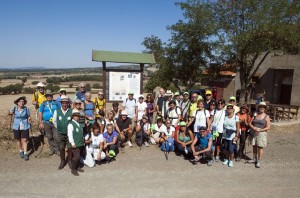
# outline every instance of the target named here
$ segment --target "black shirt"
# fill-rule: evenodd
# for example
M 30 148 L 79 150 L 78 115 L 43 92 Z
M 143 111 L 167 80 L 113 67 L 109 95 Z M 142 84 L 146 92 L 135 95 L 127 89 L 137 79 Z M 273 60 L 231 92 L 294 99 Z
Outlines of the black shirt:
M 128 116 L 124 122 L 120 117 L 116 120 L 116 122 L 120 130 L 120 131 L 124 131 L 123 130 L 128 128 L 129 126 L 130 124 L 131 126 L 131 120 Z
M 157 101 L 158 110 L 161 112 L 162 111 L 163 103 L 163 102 L 167 100 L 167 97 L 165 96 L 161 96 L 163 97 L 159 97 Z

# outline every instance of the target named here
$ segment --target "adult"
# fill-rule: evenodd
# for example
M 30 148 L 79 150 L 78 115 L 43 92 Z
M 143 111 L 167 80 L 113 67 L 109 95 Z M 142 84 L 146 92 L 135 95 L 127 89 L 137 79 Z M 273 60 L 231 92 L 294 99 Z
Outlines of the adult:
M 48 140 L 49 148 L 49 155 L 53 155 L 55 153 L 59 155 L 59 149 L 57 137 L 57 132 L 56 128 L 53 123 L 53 119 L 54 113 L 56 109 L 60 108 L 60 104 L 54 101 L 53 98 L 53 94 L 50 90 L 46 90 L 45 97 L 46 95 L 46 100 L 40 105 L 39 112 L 39 126 L 40 130 L 44 131 Z
M 114 130 L 115 128 L 114 111 L 109 111 L 107 114 L 107 115 L 105 119 L 104 124 L 105 124 L 103 132 L 106 132 L 107 131 L 107 127 L 108 125 L 112 125 Z
M 138 99 L 138 102 L 136 103 L 137 107 L 136 106 L 137 112 L 137 116 L 136 120 L 137 118 L 137 123 L 141 121 L 143 116 L 147 114 L 146 109 L 147 109 L 147 105 L 145 101 L 144 103 L 144 96 L 142 95 L 140 95 Z
M 167 119 L 167 111 L 169 108 L 169 102 L 171 101 L 175 101 L 175 106 L 179 106 L 178 105 L 177 101 L 173 100 L 173 94 L 171 90 L 167 90 L 166 94 L 165 92 L 166 100 L 163 101 L 162 112 L 162 117 L 163 119 Z
M 181 119 L 182 120 L 186 122 L 188 122 L 188 113 L 190 105 L 189 94 L 188 92 L 184 92 L 183 95 L 183 99 L 180 101 L 179 106 L 181 110 L 182 114 Z
M 166 126 L 163 123 L 163 121 L 161 117 L 158 117 L 157 122 L 154 126 L 152 130 L 152 134 L 150 140 L 151 143 L 154 144 L 158 144 L 159 142 L 159 138 L 161 133 L 165 133 L 167 130 Z
M 218 105 L 214 115 L 212 119 L 211 130 L 213 137 L 213 144 L 215 148 L 214 152 L 215 151 L 214 155 L 215 157 L 216 155 L 215 160 L 217 163 L 220 159 L 220 149 L 222 144 L 222 140 L 223 128 L 226 112 L 225 108 L 225 101 L 224 99 L 220 99 L 217 103 Z
M 67 164 L 68 160 L 71 156 L 71 150 L 68 150 L 68 156 L 66 159 L 65 154 L 65 149 L 67 145 L 68 141 L 68 125 L 71 120 L 72 113 L 73 109 L 69 108 L 69 101 L 67 97 L 66 96 L 62 96 L 61 101 L 61 108 L 56 109 L 54 112 L 53 119 L 53 123 L 55 127 L 57 130 L 57 138 L 59 147 L 60 157 L 60 164 L 58 168 L 58 170 L 59 170 L 63 169 L 66 164 Z M 80 119 L 80 113 L 78 110 L 74 110 L 74 112 L 77 112 L 76 115 L 79 114 L 77 120 L 77 116 L 75 121 L 79 123 Z M 82 128 L 81 124 L 80 127 Z
M 40 81 L 37 85 L 37 87 L 35 91 L 32 96 L 32 103 L 35 107 L 36 110 L 39 109 L 40 105 L 46 100 L 45 91 L 44 87 L 46 86 L 42 83 Z
M 83 109 L 86 119 L 88 122 L 89 127 L 88 127 L 90 130 L 90 126 L 93 124 L 94 124 L 96 118 L 95 113 L 96 115 L 95 105 L 92 100 L 92 96 L 90 92 L 86 92 L 85 95 L 85 99 L 83 103 L 84 108 Z
M 198 108 L 197 102 L 198 104 L 198 99 L 202 99 L 202 96 L 201 96 L 196 93 L 192 93 L 191 98 L 191 100 L 188 111 L 189 112 L 188 117 L 188 122 L 191 124 L 188 124 L 189 129 L 194 131 L 194 128 L 193 128 L 195 120 L 194 117 L 195 112 Z
M 78 99 L 82 101 L 83 102 L 84 102 L 86 98 L 85 99 L 86 95 L 85 97 L 86 89 L 86 84 L 84 82 L 80 82 L 80 84 L 78 86 L 79 89 L 75 94 L 74 100 Z
M 106 99 L 105 99 L 102 91 L 99 91 L 98 93 L 98 97 L 94 98 L 93 102 L 95 105 L 96 112 L 96 116 L 97 118 L 104 117 L 105 117 L 106 111 Z
M 68 97 L 70 107 L 71 107 L 73 102 L 72 101 L 70 98 L 70 97 L 67 96 L 67 93 L 65 89 L 63 88 L 62 87 L 59 91 L 59 93 L 60 95 L 54 100 L 58 103 L 60 103 L 61 97 L 64 95 Z
M 152 94 L 147 94 L 146 99 L 147 108 L 146 111 L 150 125 L 151 124 L 153 123 L 153 115 L 155 111 L 155 106 L 153 96 Z
M 234 145 L 237 143 L 239 131 L 239 118 L 234 112 L 234 107 L 232 104 L 228 104 L 227 107 L 227 115 L 225 116 L 224 123 L 224 132 L 223 132 L 225 136 L 224 143 L 225 155 L 225 159 L 223 163 L 223 165 L 228 165 L 229 167 L 233 167 L 234 151 Z
M 142 120 L 141 120 L 137 123 L 136 130 L 136 142 L 138 146 L 141 146 L 144 142 L 144 144 L 147 148 L 149 146 L 148 141 L 151 133 L 150 130 L 150 125 L 148 121 L 148 116 L 143 115 Z
M 25 161 L 29 160 L 29 157 L 27 151 L 27 145 L 29 137 L 29 132 L 31 120 L 30 112 L 28 108 L 25 106 L 27 102 L 26 98 L 27 97 L 24 96 L 20 97 L 14 101 L 15 106 L 9 111 L 9 116 L 14 116 L 13 125 L 14 139 L 16 140 L 18 148 L 19 148 L 19 153 L 20 157 L 25 159 Z
M 212 92 L 211 90 L 206 90 L 205 93 L 205 99 L 204 106 L 206 110 L 209 110 L 210 106 L 210 102 L 212 101 L 216 101 L 213 99 Z
M 237 105 L 236 97 L 232 96 L 229 98 L 229 104 L 233 105 L 234 109 L 234 114 L 238 114 L 236 113 L 240 112 L 240 109 Z
M 169 120 L 171 120 L 171 123 L 173 127 L 177 127 L 181 119 L 181 112 L 180 108 L 176 106 L 176 102 L 173 100 L 169 102 L 169 107 L 167 111 L 166 112 L 166 118 Z
M 211 100 L 209 104 L 209 108 L 208 111 L 210 115 L 210 120 L 212 121 L 214 115 L 216 111 L 216 105 L 217 107 L 216 103 L 217 104 L 215 100 Z
M 119 103 L 117 102 L 113 102 L 112 106 L 112 110 L 114 113 L 114 120 L 117 120 L 118 119 L 121 112 L 122 111 L 119 107 Z
M 130 147 L 132 147 L 131 138 L 133 133 L 131 120 L 128 116 L 127 112 L 124 109 L 121 113 L 119 118 L 117 119 L 115 124 L 116 130 L 118 133 L 118 137 L 120 141 L 121 139 L 121 144 L 123 144 L 126 140 L 127 145 Z M 126 137 L 127 135 L 127 139 Z
M 135 124 L 137 120 L 137 102 L 135 98 L 132 96 L 134 96 L 134 92 L 130 91 L 128 93 L 128 98 L 125 99 L 122 104 L 123 110 L 125 110 L 127 112 L 128 116 L 131 120 L 131 124 L 132 130 L 132 132 L 134 128 L 135 130 Z
M 70 157 L 71 165 L 71 173 L 75 176 L 79 176 L 78 172 L 77 171 L 81 172 L 85 172 L 78 166 L 80 164 L 79 163 L 82 151 L 84 145 L 83 138 L 83 129 L 79 123 L 78 120 L 79 122 L 80 113 L 77 111 L 73 111 L 71 115 L 72 117 L 72 119 L 67 126 L 67 136 L 69 143 L 68 145 L 70 153 L 71 153 Z
M 118 133 L 114 130 L 112 125 L 110 124 L 108 125 L 107 126 L 107 131 L 103 134 L 104 140 L 104 147 L 106 155 L 106 159 L 109 161 L 113 158 L 115 157 L 118 152 Z
M 79 112 L 80 112 L 80 117 L 79 122 L 83 128 L 84 132 L 87 130 L 85 130 L 87 123 L 84 112 L 82 108 L 82 104 L 81 100 L 78 99 L 74 101 L 73 110 L 75 110 Z
M 239 147 L 236 159 L 236 161 L 240 161 L 242 157 L 247 157 L 245 156 L 244 156 L 243 152 L 245 148 L 247 136 L 248 136 L 248 131 L 250 127 L 249 124 L 251 120 L 251 116 L 249 114 L 249 109 L 247 105 L 245 104 L 240 108 L 240 112 L 236 115 L 239 117 L 240 130 L 239 139 Z
M 199 100 L 197 103 L 197 105 L 198 109 L 195 111 L 194 112 L 193 118 L 189 121 L 188 126 L 189 127 L 194 121 L 193 132 L 196 133 L 198 132 L 198 127 L 202 126 L 206 128 L 209 128 L 210 126 L 210 119 L 209 121 L 210 116 L 209 112 L 204 107 L 204 102 L 203 100 Z
M 106 156 L 104 152 L 103 153 L 104 147 L 104 140 L 103 136 L 100 132 L 99 127 L 97 123 L 95 123 L 90 127 L 92 128 L 92 132 L 85 135 L 86 150 L 86 154 L 84 159 L 83 162 L 85 165 L 91 168 L 95 166 L 96 162 L 100 162 L 100 161 L 105 159 Z
M 194 135 L 192 131 L 187 128 L 186 124 L 187 123 L 183 121 L 178 125 L 180 125 L 180 129 L 176 132 L 174 133 L 178 133 L 175 136 L 175 150 L 181 154 L 182 154 L 187 157 L 188 155 L 192 153 L 191 146 L 191 145 L 194 140 Z
M 211 166 L 213 163 L 213 157 L 212 152 L 213 148 L 212 137 L 211 133 L 208 133 L 206 128 L 202 126 L 199 126 L 197 130 L 199 131 L 198 135 L 196 135 L 191 147 L 192 153 L 193 151 L 194 160 L 191 160 L 192 163 L 199 162 L 201 158 L 205 157 L 203 156 L 205 155 L 208 160 L 207 162 L 207 166 Z
M 161 146 L 161 150 L 164 151 L 171 152 L 169 151 L 174 151 L 174 141 L 175 129 L 172 125 L 172 121 L 171 120 L 167 120 L 166 123 L 166 130 L 163 132 L 161 132 L 159 142 Z
M 178 105 L 180 103 L 181 99 L 180 93 L 179 92 L 175 92 L 174 95 L 174 99 L 177 103 Z
M 251 131 L 250 136 L 250 140 L 251 144 L 253 147 L 253 159 L 247 162 L 251 163 L 255 163 L 256 168 L 260 168 L 261 166 L 261 161 L 263 157 L 263 150 L 267 145 L 267 132 L 270 128 L 270 118 L 266 113 L 267 106 L 265 102 L 260 102 L 258 106 L 257 107 L 257 115 L 252 118 L 250 122 Z
M 157 113 L 157 117 L 158 116 L 162 117 L 163 103 L 166 100 L 165 91 L 162 87 L 159 91 L 159 94 L 156 101 L 155 108 Z

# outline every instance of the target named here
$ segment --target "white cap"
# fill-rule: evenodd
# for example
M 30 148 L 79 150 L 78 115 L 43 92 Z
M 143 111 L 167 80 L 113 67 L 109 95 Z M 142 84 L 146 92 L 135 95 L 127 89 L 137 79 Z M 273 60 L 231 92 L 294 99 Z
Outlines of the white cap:
M 37 85 L 37 87 L 44 87 L 45 85 L 43 83 L 39 82 Z

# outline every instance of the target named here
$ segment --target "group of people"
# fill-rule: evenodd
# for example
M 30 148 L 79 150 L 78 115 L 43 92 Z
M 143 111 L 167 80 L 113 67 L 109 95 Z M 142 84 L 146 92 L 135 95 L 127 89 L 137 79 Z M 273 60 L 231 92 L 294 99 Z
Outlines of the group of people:
M 128 92 L 128 98 L 125 99 L 120 108 L 118 102 L 114 102 L 111 109 L 106 109 L 106 101 L 102 91 L 98 92 L 98 96 L 93 99 L 92 94 L 85 89 L 85 83 L 81 82 L 79 85 L 73 101 L 68 97 L 65 89 L 60 90 L 60 96 L 54 100 L 51 90 L 45 90 L 42 83 L 37 83 L 37 88 L 32 97 L 32 104 L 36 107 L 40 132 L 46 135 L 49 145 L 49 155 L 56 154 L 60 156 L 60 163 L 57 169 L 62 170 L 68 163 L 73 175 L 78 176 L 78 172 L 84 172 L 79 163 L 92 167 L 104 160 L 109 161 L 114 160 L 119 151 L 119 147 L 127 146 L 132 147 L 134 138 L 137 146 L 158 145 L 162 151 L 167 152 L 175 151 L 178 155 L 182 155 L 193 163 L 197 163 L 201 160 L 206 160 L 208 167 L 220 160 L 220 156 L 224 154 L 223 164 L 232 167 L 234 159 L 238 161 L 246 157 L 243 153 L 248 136 L 253 148 L 253 157 L 248 163 L 255 163 L 256 168 L 260 168 L 263 155 L 263 150 L 267 142 L 267 132 L 270 127 L 270 120 L 266 112 L 267 105 L 263 102 L 258 104 L 256 112 L 251 116 L 247 105 L 237 106 L 235 97 L 231 96 L 227 105 L 223 99 L 216 101 L 212 96 L 212 90 L 206 90 L 204 97 L 195 93 L 184 92 L 181 96 L 179 92 L 173 93 L 169 90 L 160 89 L 158 97 L 154 100 L 153 94 L 141 95 L 135 98 L 133 92 Z M 25 97 L 20 97 L 13 102 L 17 105 L 8 113 L 14 116 L 14 135 L 20 150 L 20 157 L 28 160 L 27 144 L 29 137 L 29 132 L 31 121 L 30 112 L 26 105 L 27 101 Z

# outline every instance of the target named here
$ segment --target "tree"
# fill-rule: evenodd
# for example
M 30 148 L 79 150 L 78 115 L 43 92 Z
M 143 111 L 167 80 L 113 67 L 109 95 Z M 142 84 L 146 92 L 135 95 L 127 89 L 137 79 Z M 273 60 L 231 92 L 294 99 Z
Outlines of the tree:
M 88 82 L 86 85 L 86 91 L 91 91 L 91 86 Z
M 27 81 L 27 77 L 22 77 L 22 79 L 21 79 L 23 83 L 26 83 Z

